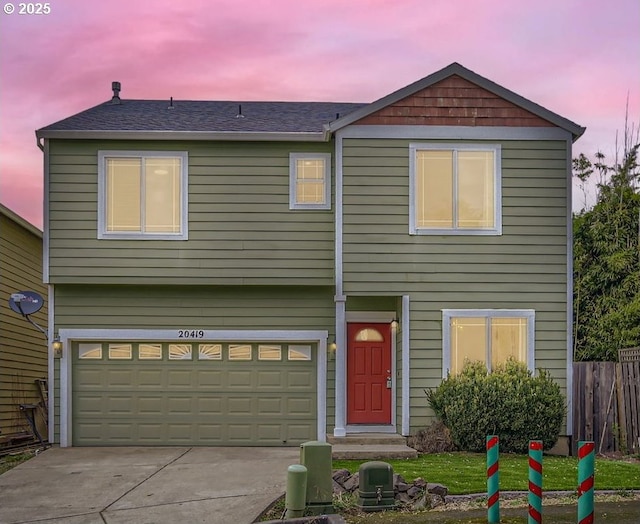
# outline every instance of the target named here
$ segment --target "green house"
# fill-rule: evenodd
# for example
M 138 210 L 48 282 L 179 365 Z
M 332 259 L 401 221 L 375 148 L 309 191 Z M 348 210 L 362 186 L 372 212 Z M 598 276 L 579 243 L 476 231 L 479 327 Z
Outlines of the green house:
M 571 400 L 571 147 L 585 129 L 455 63 L 372 103 L 129 100 L 120 96 L 121 84 L 114 82 L 111 100 L 36 131 L 45 164 L 45 281 L 50 285 L 51 338 L 59 337 L 63 349 L 54 362 L 54 419 L 49 438 L 63 446 L 120 445 L 292 445 L 355 433 L 376 432 L 410 435 L 433 420 L 423 390 L 435 386 L 469 359 L 485 360 L 488 368 L 513 355 L 533 369 L 548 368 Z M 571 435 L 571 418 L 563 428 Z

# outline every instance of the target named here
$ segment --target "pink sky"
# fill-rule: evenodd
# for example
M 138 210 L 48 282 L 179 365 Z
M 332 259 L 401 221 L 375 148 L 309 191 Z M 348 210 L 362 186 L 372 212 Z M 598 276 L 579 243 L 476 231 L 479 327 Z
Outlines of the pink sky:
M 455 61 L 507 88 L 587 128 L 585 135 L 574 145 L 574 151 L 591 155 L 600 149 L 609 157 L 614 155 L 616 131 L 623 130 L 627 95 L 630 121 L 640 122 L 640 2 L 636 0 L 126 0 L 97 1 L 77 0 L 51 0 L 49 15 L 0 14 L 0 201 L 38 227 L 42 227 L 42 154 L 36 145 L 34 130 L 109 99 L 113 79 L 122 82 L 122 98 L 148 98 L 371 102 Z M 583 193 L 574 191 L 574 210 L 582 207 Z

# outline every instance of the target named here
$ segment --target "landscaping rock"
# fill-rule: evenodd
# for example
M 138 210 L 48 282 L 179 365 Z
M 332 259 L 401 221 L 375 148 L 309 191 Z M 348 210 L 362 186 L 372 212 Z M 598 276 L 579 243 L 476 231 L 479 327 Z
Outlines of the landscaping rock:
M 352 475 L 347 479 L 345 481 L 343 485 L 345 489 L 349 492 L 353 492 L 359 488 L 359 473 L 355 473 Z
M 442 484 L 432 483 L 427 483 L 423 478 L 418 478 L 412 483 L 408 483 L 400 474 L 393 474 L 394 497 L 398 505 L 409 507 L 415 509 L 427 509 L 435 507 L 446 502 L 445 498 L 448 494 L 448 488 Z M 334 494 L 338 495 L 346 493 L 355 493 L 359 488 L 359 473 L 351 474 L 346 470 L 337 470 L 333 472 L 333 486 Z
M 446 500 L 445 498 L 448 494 L 448 488 L 441 484 L 433 483 L 427 483 L 427 491 L 432 494 L 437 495 L 444 503 Z

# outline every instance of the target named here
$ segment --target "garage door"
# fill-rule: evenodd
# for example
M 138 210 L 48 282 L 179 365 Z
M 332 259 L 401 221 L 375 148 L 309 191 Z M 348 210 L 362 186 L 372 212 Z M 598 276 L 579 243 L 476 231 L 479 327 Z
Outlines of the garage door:
M 317 438 L 316 421 L 316 362 L 314 345 L 295 343 L 219 343 L 213 341 L 193 343 L 153 342 L 82 342 L 73 344 L 73 396 L 72 407 L 73 445 L 189 445 L 272 446 L 295 445 Z

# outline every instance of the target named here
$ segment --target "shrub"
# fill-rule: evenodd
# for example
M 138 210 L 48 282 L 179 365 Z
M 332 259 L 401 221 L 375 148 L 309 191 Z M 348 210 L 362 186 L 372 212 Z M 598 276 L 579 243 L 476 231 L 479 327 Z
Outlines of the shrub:
M 455 451 L 456 449 L 451 438 L 449 429 L 439 420 L 434 422 L 429 426 L 423 429 L 418 430 L 414 435 L 408 437 L 407 442 L 408 446 L 412 447 L 421 453 L 441 453 Z
M 486 450 L 486 435 L 499 435 L 501 452 L 527 453 L 529 440 L 542 440 L 544 449 L 550 449 L 557 441 L 565 413 L 564 401 L 559 387 L 553 380 L 547 370 L 540 370 L 536 377 L 520 362 L 510 360 L 488 373 L 483 362 L 467 363 L 459 375 L 449 376 L 437 389 L 425 391 L 429 403 L 438 418 L 449 428 L 453 442 L 460 450 L 480 452 Z

